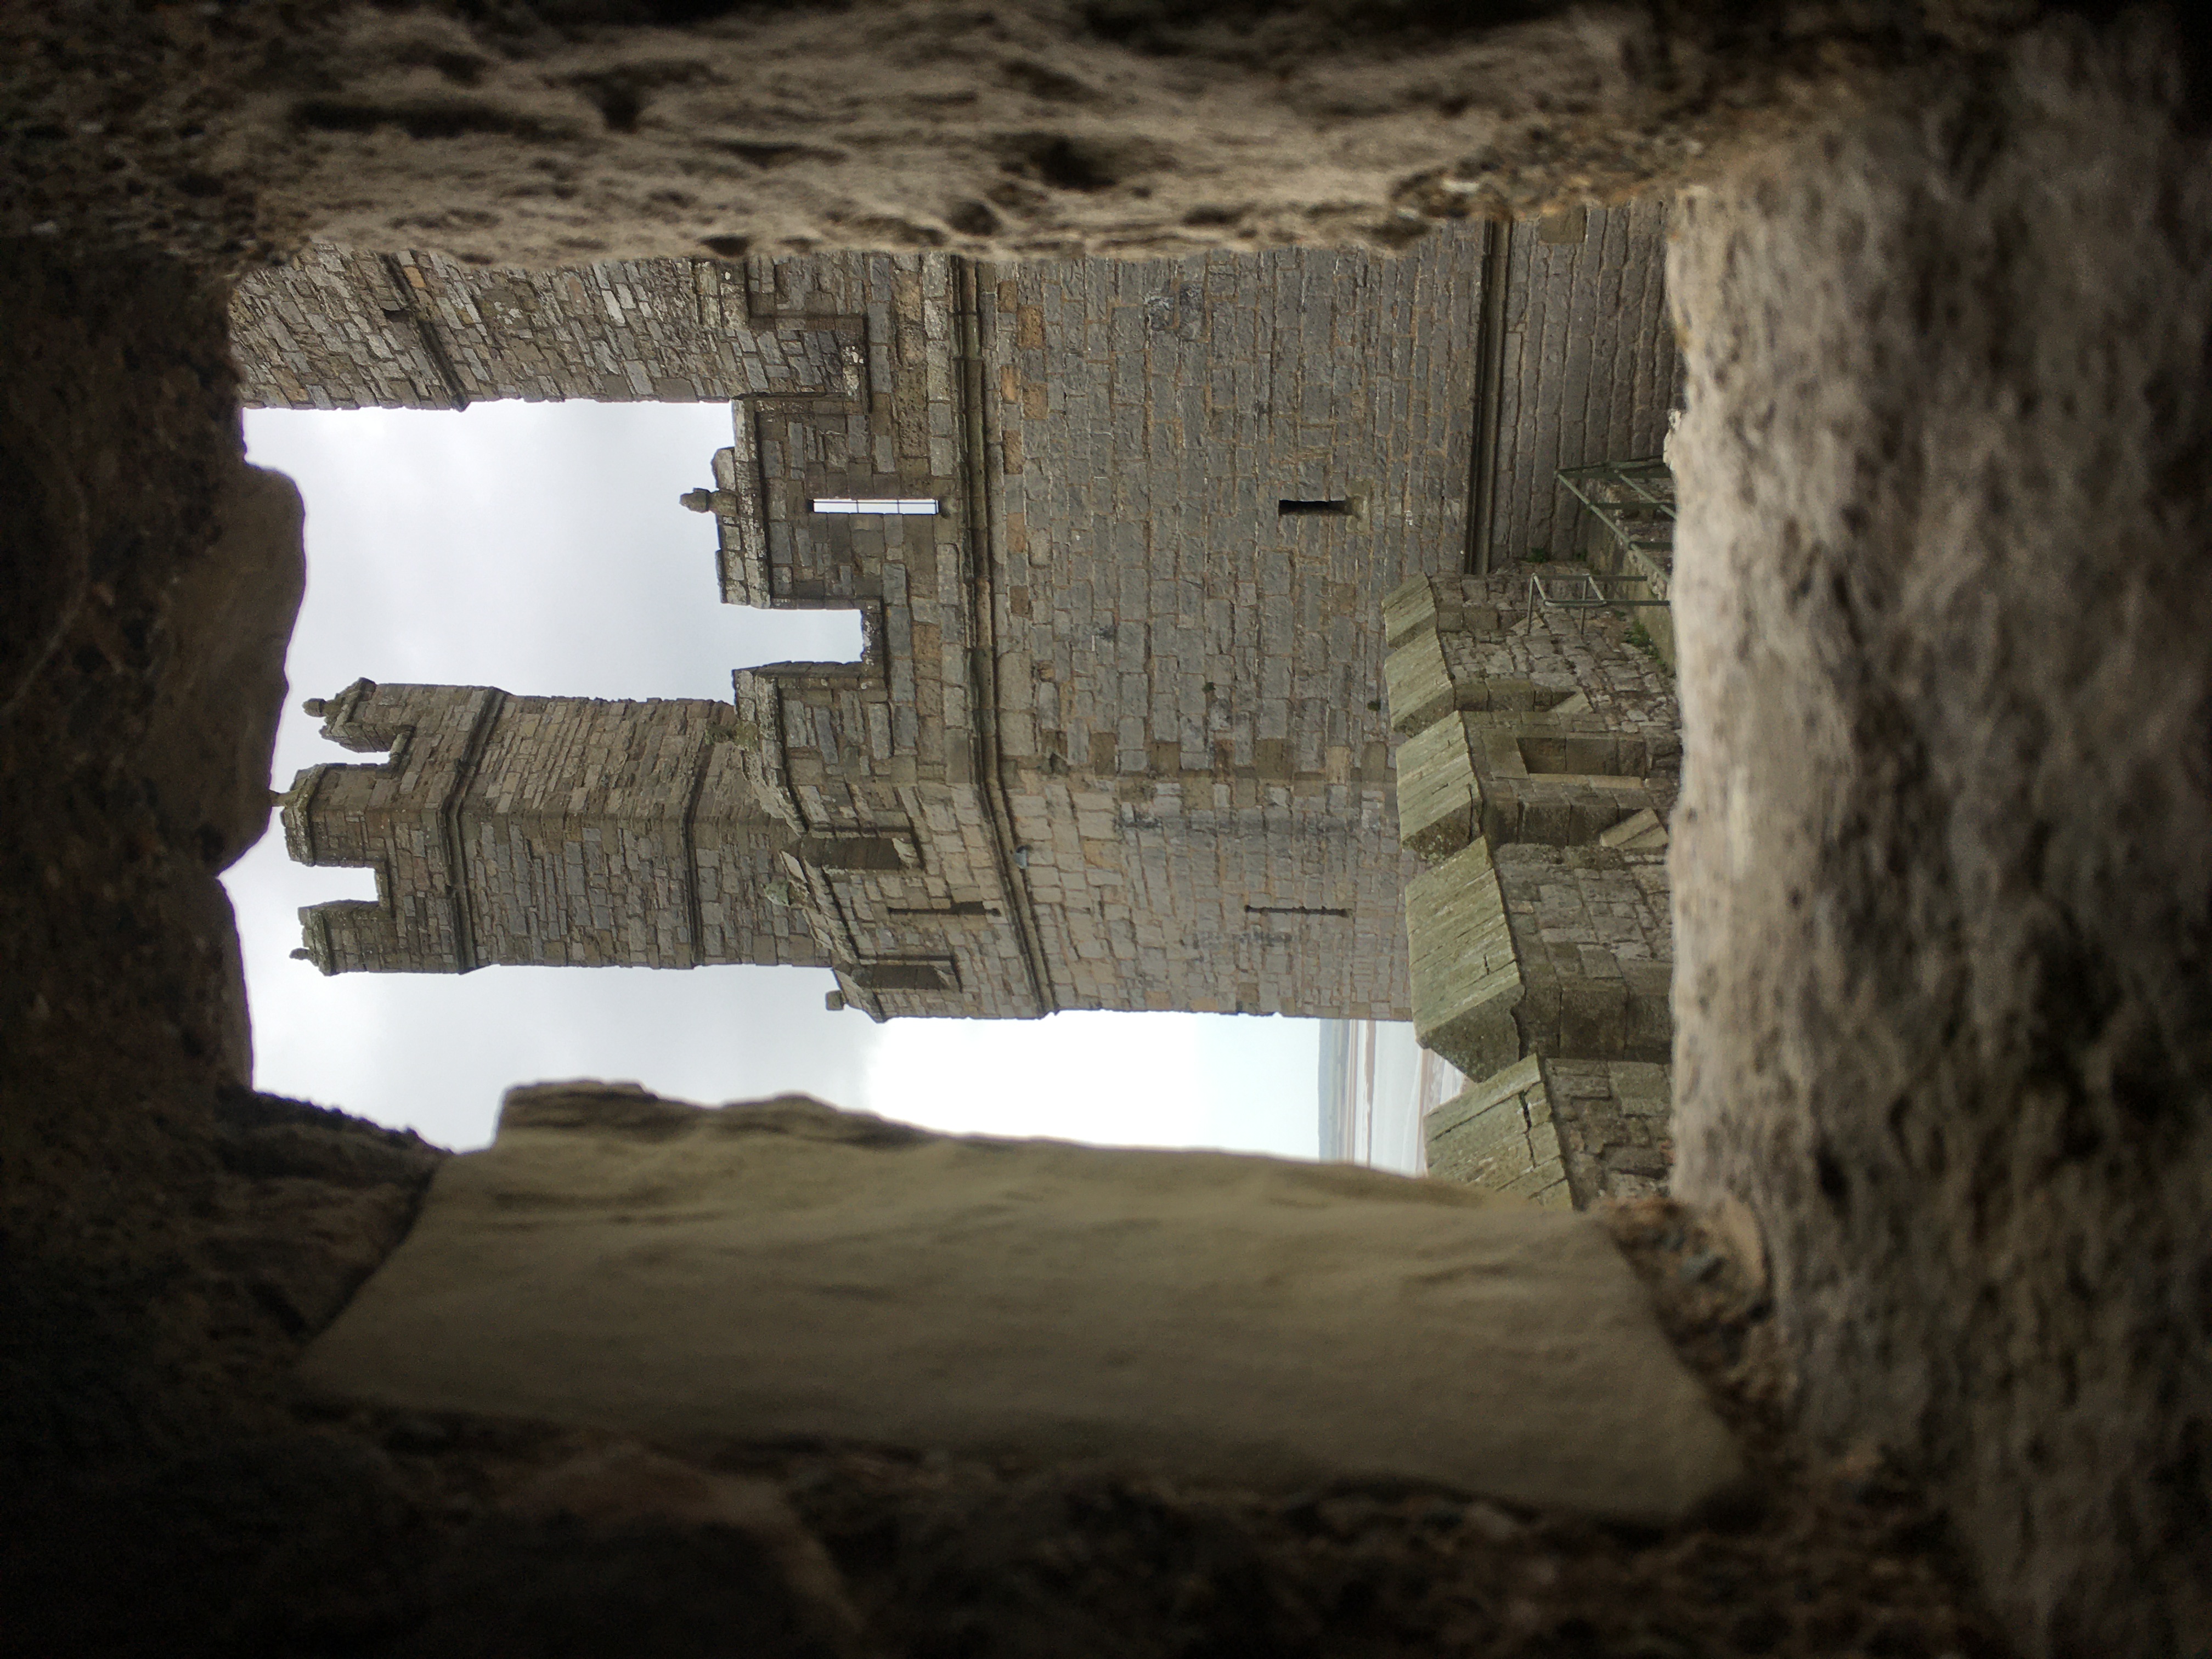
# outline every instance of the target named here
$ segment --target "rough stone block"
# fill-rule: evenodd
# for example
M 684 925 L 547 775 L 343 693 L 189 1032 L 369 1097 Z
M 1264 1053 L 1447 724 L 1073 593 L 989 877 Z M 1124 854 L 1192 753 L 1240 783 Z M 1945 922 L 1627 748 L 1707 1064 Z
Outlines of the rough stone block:
M 1559 1133 L 1562 1161 L 1574 1204 L 1579 1208 L 1605 1199 L 1641 1196 L 1664 1189 L 1672 1165 L 1672 1079 L 1669 1067 L 1651 1062 L 1546 1058 L 1540 1061 L 1541 1084 Z
M 1524 993 L 1522 968 L 1514 949 L 1498 879 L 1486 848 L 1478 842 L 1409 883 L 1406 900 L 1414 1022 L 1418 1041 L 1470 1076 L 1486 1076 L 1522 1058 L 1522 1041 L 1513 1014 Z
M 1639 810 L 1600 833 L 1596 838 L 1597 844 L 1604 847 L 1640 851 L 1655 851 L 1664 848 L 1668 840 L 1668 829 L 1655 810 L 1647 807 Z
M 1434 625 L 1437 615 L 1437 604 L 1431 578 L 1422 574 L 1408 580 L 1386 595 L 1382 606 L 1387 646 L 1394 650 L 1407 641 L 1419 629 Z
M 1385 679 L 1393 732 L 1408 735 L 1427 727 L 1456 706 L 1456 694 L 1435 629 L 1419 629 L 1385 658 Z
M 1398 813 L 1401 845 L 1429 863 L 1437 863 L 1465 848 L 1474 836 L 1476 822 L 1475 777 L 1462 724 L 1458 720 L 1441 719 L 1408 738 L 1397 751 Z
M 307 1355 L 302 1376 L 319 1393 L 389 1407 L 546 1420 L 659 1439 L 816 1439 L 1038 1461 L 1078 1460 L 1279 1492 L 1358 1480 L 1418 1483 L 1649 1524 L 1674 1522 L 1741 1472 L 1735 1445 L 1661 1332 L 1636 1275 L 1597 1226 L 1431 1181 L 1226 1154 L 1153 1152 L 940 1137 L 795 1097 L 702 1111 L 620 1086 L 568 1084 L 511 1091 L 494 1146 L 442 1165 L 410 1236 Z M 1541 1157 L 1510 1181 L 1541 1205 L 1559 1203 Z
M 1628 994 L 1625 980 L 1594 980 L 1578 977 L 1561 979 L 1560 1053 L 1570 1055 L 1611 1057 L 1621 1054 L 1626 1038 Z
M 1624 960 L 1620 965 L 1628 993 L 1623 1053 L 1643 1058 L 1671 1056 L 1674 1024 L 1671 997 L 1674 965 L 1670 960 Z

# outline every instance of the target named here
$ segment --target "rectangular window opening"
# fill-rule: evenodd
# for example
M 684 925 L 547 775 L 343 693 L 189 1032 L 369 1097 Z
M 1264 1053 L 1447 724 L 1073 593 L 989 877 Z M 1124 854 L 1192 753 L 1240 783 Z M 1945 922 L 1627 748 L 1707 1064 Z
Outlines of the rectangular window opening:
M 1322 515 L 1348 516 L 1352 511 L 1352 504 L 1348 499 L 1285 499 L 1279 500 L 1279 514 L 1283 516 L 1301 515 Z
M 1349 918 L 1351 912 L 1348 908 L 1328 907 L 1293 906 L 1266 906 L 1248 904 L 1244 907 L 1247 915 L 1287 916 L 1312 916 L 1338 918 Z
M 855 498 L 828 497 L 811 499 L 811 510 L 818 514 L 877 514 L 902 516 L 938 515 L 941 502 L 936 498 Z

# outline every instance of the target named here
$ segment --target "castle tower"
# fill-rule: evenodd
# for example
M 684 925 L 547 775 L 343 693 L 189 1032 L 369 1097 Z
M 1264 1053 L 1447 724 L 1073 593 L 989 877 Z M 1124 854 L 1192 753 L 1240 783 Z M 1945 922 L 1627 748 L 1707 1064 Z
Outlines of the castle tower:
M 487 687 L 383 686 L 364 680 L 307 710 L 325 715 L 325 737 L 355 751 L 389 752 L 381 763 L 322 765 L 304 770 L 283 799 L 282 818 L 290 855 L 305 864 L 372 868 L 378 878 L 378 900 L 325 903 L 304 909 L 305 955 L 325 971 L 465 972 L 492 963 L 687 967 L 713 963 L 825 963 L 800 914 L 775 902 L 787 879 L 781 858 L 799 845 L 790 827 L 764 811 L 747 772 L 745 745 L 759 742 L 729 705 L 687 699 L 639 702 L 515 696 Z

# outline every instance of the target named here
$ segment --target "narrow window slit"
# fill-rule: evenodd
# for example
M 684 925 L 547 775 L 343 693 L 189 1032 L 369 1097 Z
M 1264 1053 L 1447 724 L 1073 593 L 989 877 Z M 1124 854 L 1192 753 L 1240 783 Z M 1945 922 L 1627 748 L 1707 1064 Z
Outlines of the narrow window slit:
M 1352 508 L 1348 499 L 1295 499 L 1285 498 L 1279 501 L 1279 514 L 1283 516 L 1301 515 L 1321 515 L 1349 516 Z
M 937 498 L 856 498 L 827 497 L 811 499 L 811 508 L 813 513 L 827 514 L 877 514 L 902 516 L 939 514 L 941 504 Z

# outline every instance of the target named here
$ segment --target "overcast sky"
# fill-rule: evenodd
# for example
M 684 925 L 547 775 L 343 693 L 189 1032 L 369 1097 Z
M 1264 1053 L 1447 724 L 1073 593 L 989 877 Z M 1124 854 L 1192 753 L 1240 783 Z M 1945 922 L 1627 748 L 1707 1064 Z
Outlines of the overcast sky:
M 827 970 L 732 966 L 689 970 L 491 967 L 467 975 L 322 974 L 288 953 L 300 943 L 299 905 L 374 894 L 368 872 L 294 866 L 271 833 L 227 875 L 246 951 L 259 1088 L 349 1109 L 462 1149 L 488 1141 L 501 1090 L 514 1082 L 577 1076 L 633 1080 L 678 1097 L 723 1102 L 793 1089 L 938 1128 L 1139 1145 L 1218 1146 L 1311 1158 L 1317 1146 L 1317 1022 L 1181 1014 L 1061 1014 L 1042 1021 L 893 1020 L 824 1010 Z M 677 504 L 682 489 L 710 482 L 711 453 L 732 441 L 727 405 L 602 404 L 483 404 L 465 411 L 248 412 L 250 458 L 292 476 L 307 500 L 307 593 L 287 664 L 293 688 L 276 748 L 277 787 L 309 763 L 359 758 L 325 743 L 298 705 L 365 677 L 386 682 L 492 684 L 515 694 L 728 698 L 732 668 L 765 661 L 856 655 L 860 630 L 849 615 L 749 611 L 718 602 L 712 521 Z

